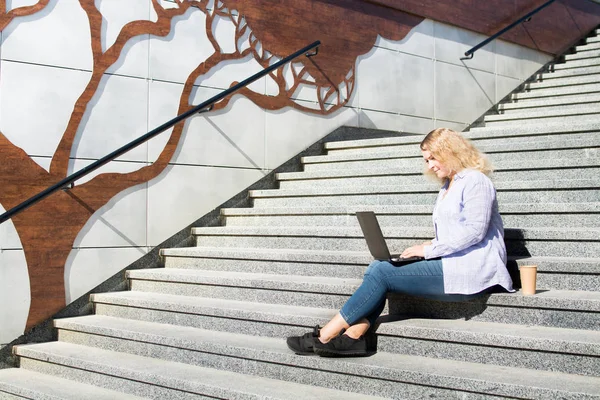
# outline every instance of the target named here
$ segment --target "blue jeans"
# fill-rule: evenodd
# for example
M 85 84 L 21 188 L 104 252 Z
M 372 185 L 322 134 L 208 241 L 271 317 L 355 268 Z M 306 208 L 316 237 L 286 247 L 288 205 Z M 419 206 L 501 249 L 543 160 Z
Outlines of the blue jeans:
M 348 324 L 353 325 L 365 317 L 373 327 L 375 322 L 385 307 L 386 295 L 389 292 L 399 293 L 423 297 L 431 299 L 456 302 L 469 300 L 490 292 L 493 288 L 474 294 L 467 295 L 459 294 L 444 294 L 444 285 L 442 263 L 441 259 L 434 259 L 415 262 L 404 266 L 396 266 L 386 261 L 375 261 L 368 266 L 361 285 L 344 305 L 340 311 L 341 315 Z

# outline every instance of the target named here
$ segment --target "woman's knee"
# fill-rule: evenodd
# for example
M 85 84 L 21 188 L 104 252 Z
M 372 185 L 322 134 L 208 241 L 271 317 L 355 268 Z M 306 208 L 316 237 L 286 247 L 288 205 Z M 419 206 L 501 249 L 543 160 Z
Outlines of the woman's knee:
M 381 273 L 387 266 L 388 262 L 384 261 L 374 260 L 368 267 L 365 272 L 365 276 L 370 275 L 381 275 Z

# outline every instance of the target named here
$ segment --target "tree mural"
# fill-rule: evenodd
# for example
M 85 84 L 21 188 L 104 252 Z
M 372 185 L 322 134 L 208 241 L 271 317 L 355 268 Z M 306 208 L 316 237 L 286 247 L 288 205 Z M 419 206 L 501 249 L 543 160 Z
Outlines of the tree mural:
M 173 19 L 190 10 L 205 13 L 206 27 L 199 27 L 199 34 L 206 34 L 215 51 L 192 71 L 185 82 L 179 101 L 178 114 L 189 110 L 193 87 L 201 82 L 201 78 L 223 62 L 251 57 L 264 67 L 315 40 L 323 41 L 317 58 L 299 58 L 293 64 L 269 74 L 279 90 L 275 95 L 259 94 L 245 87 L 240 93 L 264 109 L 273 110 L 290 107 L 306 112 L 322 114 L 333 113 L 348 102 L 354 89 L 356 58 L 372 49 L 378 34 L 393 40 L 400 40 L 423 19 L 414 16 L 376 6 L 367 2 L 339 0 L 332 1 L 288 0 L 275 2 L 264 0 L 207 0 L 203 1 L 181 0 L 171 3 L 150 0 L 157 17 L 155 21 L 140 20 L 127 23 L 121 29 L 114 44 L 103 50 L 102 45 L 103 17 L 94 0 L 80 0 L 79 4 L 87 16 L 91 35 L 90 42 L 93 58 L 93 68 L 90 80 L 77 100 L 47 171 L 31 159 L 24 150 L 14 145 L 0 131 L 0 203 L 7 210 L 67 176 L 70 158 L 85 115 L 93 105 L 91 101 L 101 86 L 101 81 L 107 70 L 119 60 L 128 41 L 142 35 L 166 38 L 174 28 Z M 77 235 L 93 214 L 123 190 L 151 180 L 161 174 L 175 153 L 184 129 L 184 123 L 179 123 L 172 131 L 158 158 L 151 164 L 129 173 L 103 173 L 66 191 L 56 193 L 12 218 L 24 249 L 31 289 L 31 303 L 27 323 L 28 329 L 65 307 L 64 269 L 66 261 Z M 33 5 L 7 10 L 6 0 L 0 0 L 0 31 L 12 23 L 19 23 L 19 18 L 40 12 L 48 6 L 51 0 L 41 0 Z M 225 19 L 235 25 L 235 51 L 225 52 L 215 36 L 216 19 Z M 294 97 L 300 87 L 314 89 L 318 100 L 313 107 L 295 102 Z M 227 98 L 215 105 L 213 111 L 225 108 L 231 98 Z

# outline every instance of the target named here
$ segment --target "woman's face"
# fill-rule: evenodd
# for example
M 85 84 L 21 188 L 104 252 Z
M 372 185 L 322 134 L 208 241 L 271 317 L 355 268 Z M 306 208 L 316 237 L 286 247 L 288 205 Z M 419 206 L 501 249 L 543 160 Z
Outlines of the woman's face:
M 446 179 L 444 178 L 451 179 L 455 173 L 451 169 L 447 168 L 444 164 L 437 160 L 435 158 L 428 150 L 422 150 L 422 155 L 425 161 L 427 168 L 436 174 L 439 179 Z

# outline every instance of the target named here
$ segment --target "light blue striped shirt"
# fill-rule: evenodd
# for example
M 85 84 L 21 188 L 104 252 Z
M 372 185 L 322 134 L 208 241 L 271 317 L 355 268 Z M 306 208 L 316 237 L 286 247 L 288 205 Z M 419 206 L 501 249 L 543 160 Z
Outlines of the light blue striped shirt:
M 504 242 L 504 232 L 502 220 L 499 214 L 495 188 L 489 178 L 479 171 L 467 169 L 455 174 L 453 186 L 448 190 L 448 182 L 443 186 L 437 198 L 433 214 L 433 220 L 435 231 L 435 238 L 430 246 L 425 246 L 425 259 L 441 257 L 443 266 L 445 294 L 473 294 L 497 284 L 509 291 L 513 291 L 511 279 L 506 267 L 506 250 Z

